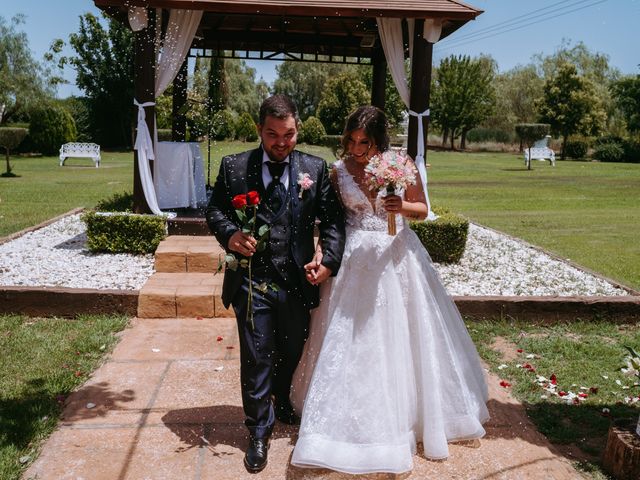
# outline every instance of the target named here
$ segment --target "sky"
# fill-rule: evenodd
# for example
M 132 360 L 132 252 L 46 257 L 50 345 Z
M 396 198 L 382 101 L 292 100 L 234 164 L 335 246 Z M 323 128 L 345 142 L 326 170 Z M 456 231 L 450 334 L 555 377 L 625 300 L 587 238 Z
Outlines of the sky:
M 640 0 L 465 0 L 465 2 L 485 11 L 476 20 L 470 22 L 434 46 L 434 65 L 451 54 L 490 55 L 495 59 L 501 72 L 529 63 L 535 54 L 551 55 L 558 49 L 564 40 L 569 41 L 571 47 L 581 40 L 591 51 L 608 55 L 610 66 L 617 68 L 624 74 L 640 74 Z M 79 25 L 79 16 L 87 12 L 100 13 L 91 0 L 0 0 L 0 16 L 7 20 L 19 13 L 26 15 L 26 22 L 18 27 L 27 34 L 34 59 L 41 61 L 53 40 L 57 38 L 68 39 L 69 34 L 77 32 Z M 261 77 L 269 84 L 276 79 L 276 61 L 248 61 L 249 65 L 257 69 L 257 79 Z M 58 87 L 58 97 L 82 94 L 74 85 L 75 75 L 72 69 L 67 69 L 64 74 L 71 84 Z M 68 48 L 66 54 L 73 54 Z

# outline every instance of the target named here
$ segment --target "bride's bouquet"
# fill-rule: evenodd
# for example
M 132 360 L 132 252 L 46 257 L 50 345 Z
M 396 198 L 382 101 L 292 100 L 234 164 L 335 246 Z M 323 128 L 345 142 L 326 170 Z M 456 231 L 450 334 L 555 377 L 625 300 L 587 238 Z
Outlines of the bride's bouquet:
M 388 196 L 395 194 L 397 189 L 406 189 L 408 186 L 416 183 L 416 168 L 406 155 L 400 152 L 391 150 L 377 155 L 371 158 L 365 169 L 365 173 L 367 177 L 367 184 L 370 190 L 378 191 L 385 190 Z M 395 213 L 388 213 L 388 231 L 391 236 L 396 234 Z

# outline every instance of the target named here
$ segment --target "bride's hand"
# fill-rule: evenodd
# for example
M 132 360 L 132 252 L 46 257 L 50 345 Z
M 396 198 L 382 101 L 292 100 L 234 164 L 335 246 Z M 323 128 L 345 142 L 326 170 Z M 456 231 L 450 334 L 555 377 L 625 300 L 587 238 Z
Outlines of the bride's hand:
M 400 213 L 402 209 L 403 205 L 403 201 L 401 197 L 397 195 L 389 195 L 384 197 L 383 198 L 383 204 L 386 211 L 390 213 Z

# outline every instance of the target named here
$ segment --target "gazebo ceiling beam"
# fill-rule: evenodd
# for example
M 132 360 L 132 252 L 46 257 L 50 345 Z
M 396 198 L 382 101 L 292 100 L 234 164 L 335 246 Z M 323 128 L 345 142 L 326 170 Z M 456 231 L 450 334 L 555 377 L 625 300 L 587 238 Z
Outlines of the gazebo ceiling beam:
M 457 1 L 432 1 L 418 0 L 411 2 L 401 2 L 385 1 L 381 0 L 364 2 L 348 1 L 278 1 L 198 0 L 93 0 L 98 7 L 121 6 L 145 6 L 155 8 L 187 8 L 209 12 L 234 13 L 258 15 L 302 16 L 370 18 L 385 17 L 408 18 L 444 18 L 466 22 L 478 16 L 482 11 L 466 5 Z

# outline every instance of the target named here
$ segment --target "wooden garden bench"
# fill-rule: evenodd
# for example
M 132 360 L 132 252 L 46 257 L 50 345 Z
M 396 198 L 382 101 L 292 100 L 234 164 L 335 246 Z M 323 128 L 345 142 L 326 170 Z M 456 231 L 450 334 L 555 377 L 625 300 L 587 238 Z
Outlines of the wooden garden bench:
M 62 145 L 60 149 L 60 166 L 63 166 L 65 161 L 69 157 L 77 157 L 90 158 L 94 161 L 96 168 L 100 166 L 101 157 L 100 154 L 100 145 L 93 143 L 87 143 L 71 142 Z

